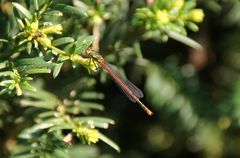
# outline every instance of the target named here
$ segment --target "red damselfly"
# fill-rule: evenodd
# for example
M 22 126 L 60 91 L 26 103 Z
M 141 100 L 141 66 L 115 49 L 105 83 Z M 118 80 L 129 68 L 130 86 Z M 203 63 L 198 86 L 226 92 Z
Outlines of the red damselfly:
M 102 56 L 93 50 L 89 50 L 85 52 L 85 55 L 89 57 L 95 62 L 97 62 L 96 67 L 97 69 L 97 65 L 101 66 L 113 79 L 119 86 L 126 95 L 131 101 L 135 103 L 137 102 L 143 109 L 148 115 L 152 115 L 154 113 L 146 107 L 139 99 L 144 97 L 142 96 L 144 96 L 141 90 L 137 87 L 130 81 L 126 79 L 123 79 L 117 72 L 112 69 L 110 65 L 106 62 Z

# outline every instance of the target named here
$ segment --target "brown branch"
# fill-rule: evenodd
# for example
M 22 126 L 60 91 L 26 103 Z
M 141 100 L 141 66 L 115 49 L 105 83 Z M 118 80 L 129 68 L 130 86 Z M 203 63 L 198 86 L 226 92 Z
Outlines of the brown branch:
M 93 42 L 93 49 L 97 51 L 99 50 L 100 35 L 100 24 L 94 24 L 93 27 L 93 35 L 95 38 L 95 40 Z
M 154 0 L 146 0 L 148 6 L 151 6 L 154 2 Z

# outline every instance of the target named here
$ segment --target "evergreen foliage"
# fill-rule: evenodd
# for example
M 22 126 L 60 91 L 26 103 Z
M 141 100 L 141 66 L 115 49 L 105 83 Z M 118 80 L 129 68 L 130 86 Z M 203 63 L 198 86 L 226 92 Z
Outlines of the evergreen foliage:
M 155 157 L 238 157 L 238 134 L 240 118 L 239 97 L 240 90 L 239 67 L 239 47 L 237 43 L 239 38 L 239 1 L 235 0 L 224 1 L 208 0 L 97 0 L 0 0 L 0 23 L 0 82 L 0 157 L 27 158 L 104 158 L 123 157 L 127 158 L 136 157 L 140 158 Z M 100 70 L 101 65 L 84 53 L 93 49 L 99 52 L 122 76 L 126 76 L 142 89 L 145 95 L 145 103 L 150 106 L 154 113 L 152 117 L 147 116 L 124 97 L 110 80 L 106 72 Z

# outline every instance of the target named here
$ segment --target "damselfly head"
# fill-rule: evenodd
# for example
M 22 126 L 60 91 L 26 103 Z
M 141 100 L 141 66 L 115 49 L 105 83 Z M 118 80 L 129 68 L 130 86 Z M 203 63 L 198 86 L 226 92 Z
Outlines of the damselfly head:
M 87 50 L 85 51 L 85 55 L 90 56 L 94 53 L 94 50 L 92 49 Z

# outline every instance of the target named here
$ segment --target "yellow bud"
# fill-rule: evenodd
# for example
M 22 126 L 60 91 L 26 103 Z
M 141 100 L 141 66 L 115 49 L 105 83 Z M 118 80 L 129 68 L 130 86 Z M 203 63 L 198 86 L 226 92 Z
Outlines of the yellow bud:
M 62 34 L 62 32 L 63 28 L 61 24 L 57 24 L 59 25 L 55 25 L 49 26 L 45 28 L 41 29 L 41 32 L 44 34 L 55 34 L 53 33 L 58 34 Z
M 93 23 L 98 25 L 102 23 L 102 19 L 99 15 L 95 15 L 94 17 L 93 15 Z
M 90 143 L 94 143 L 98 142 L 99 138 L 99 134 L 97 130 L 93 129 L 89 130 L 88 131 L 88 135 L 89 141 Z
M 170 20 L 169 19 L 168 12 L 165 10 L 158 10 L 155 15 L 155 16 L 157 20 L 158 21 L 162 23 L 163 24 L 165 24 L 169 22 Z
M 198 22 L 198 23 L 203 21 L 204 15 L 204 13 L 202 9 L 194 9 L 189 13 L 189 17 L 192 21 L 197 22 Z
M 26 39 L 29 41 L 30 41 L 34 38 L 31 36 L 30 36 Z
M 170 3 L 169 3 L 168 7 L 169 9 L 176 8 L 181 9 L 184 5 L 184 0 L 176 0 L 174 1 Z
M 30 24 L 30 28 L 31 30 L 29 31 L 33 32 L 36 32 L 38 30 L 39 24 L 37 20 L 36 22 L 34 22 Z
M 96 143 L 99 139 L 99 134 L 98 130 L 94 129 L 91 129 L 80 127 L 77 129 L 77 133 L 80 135 L 85 137 L 87 142 L 87 144 Z
M 46 47 L 50 47 L 51 45 L 51 40 L 46 37 L 39 37 L 41 38 L 37 38 L 37 41 L 40 43 L 42 43 L 40 44 Z

